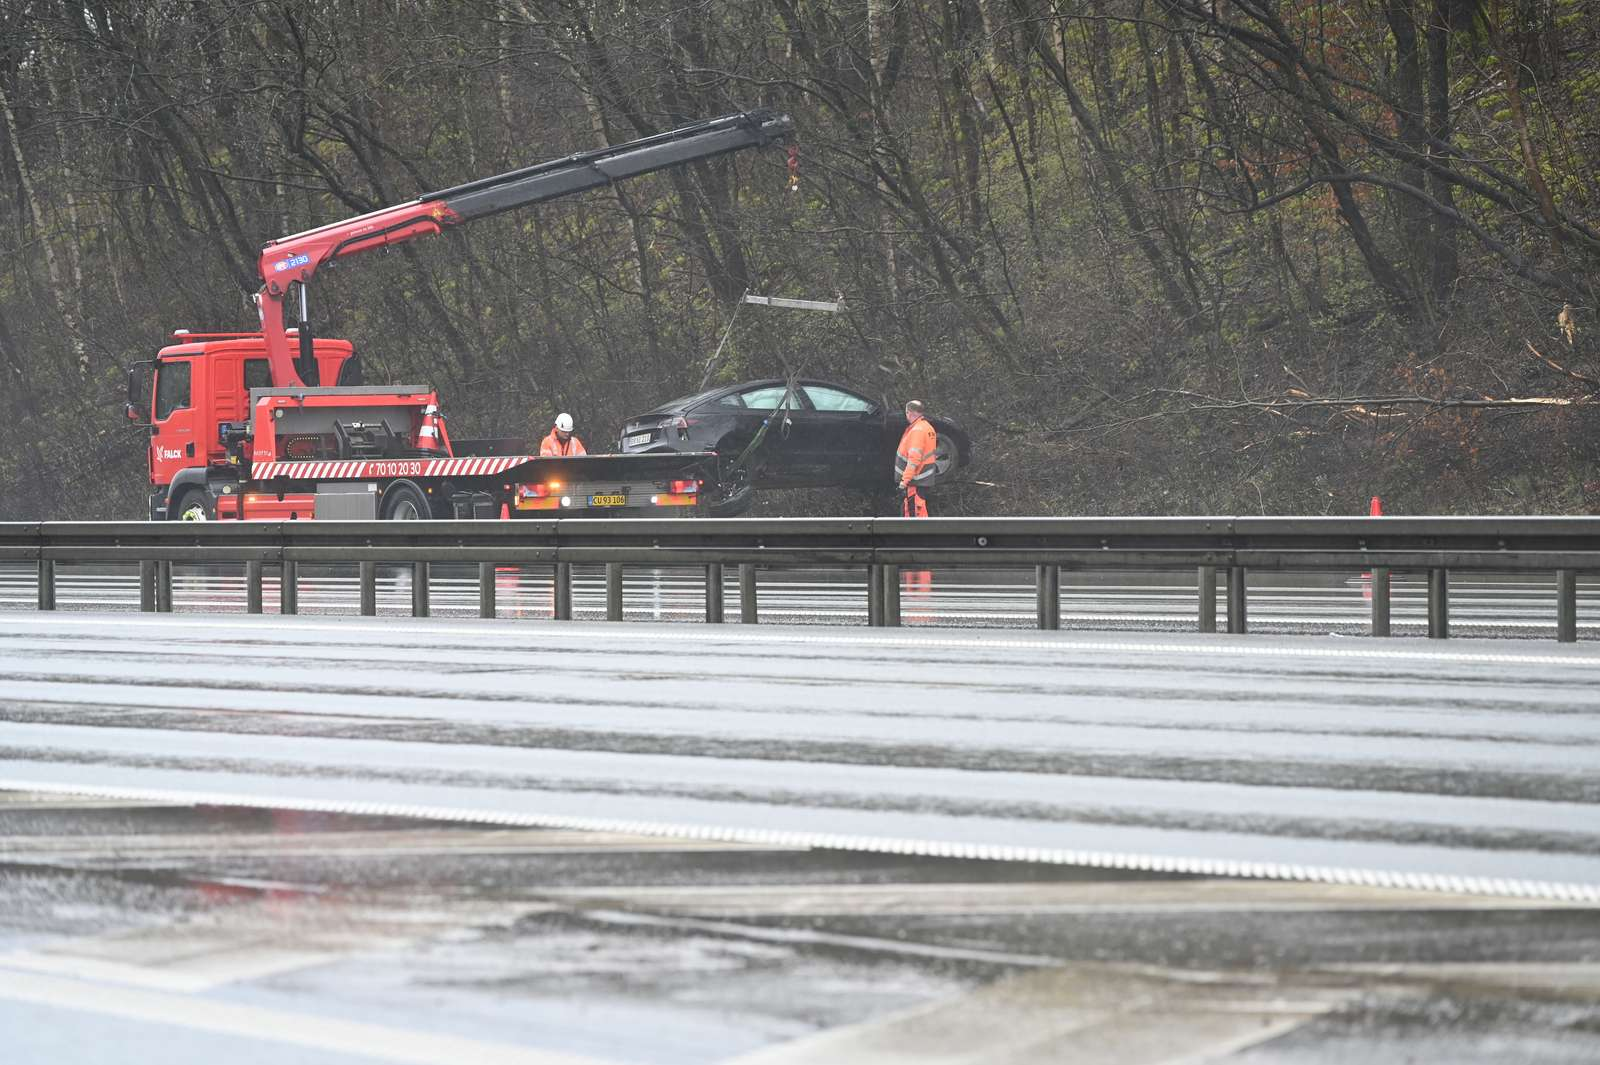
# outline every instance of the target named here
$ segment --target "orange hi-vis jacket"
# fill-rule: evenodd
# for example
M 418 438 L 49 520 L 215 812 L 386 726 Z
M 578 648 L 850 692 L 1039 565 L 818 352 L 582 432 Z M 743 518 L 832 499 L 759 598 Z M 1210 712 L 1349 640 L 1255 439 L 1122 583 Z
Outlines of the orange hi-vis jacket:
M 582 456 L 587 454 L 586 450 L 580 439 L 574 434 L 570 434 L 568 440 L 564 443 L 560 440 L 556 430 L 552 430 L 542 441 L 540 447 L 540 457 L 563 457 Z
M 920 478 L 931 476 L 933 472 L 932 463 L 937 443 L 936 431 L 926 417 L 920 416 L 910 423 L 903 434 L 897 451 L 895 472 L 898 484 L 903 488 L 912 486 Z

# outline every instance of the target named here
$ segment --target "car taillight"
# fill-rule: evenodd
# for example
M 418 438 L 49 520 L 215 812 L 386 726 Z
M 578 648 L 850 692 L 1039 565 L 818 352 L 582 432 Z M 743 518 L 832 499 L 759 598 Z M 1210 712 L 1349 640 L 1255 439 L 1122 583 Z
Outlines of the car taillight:
M 554 492 L 559 490 L 561 486 L 559 482 L 551 482 L 547 484 L 522 484 L 518 486 L 519 493 L 525 498 L 547 498 Z
M 669 485 L 670 491 L 675 494 L 693 494 L 697 492 L 701 482 L 694 480 L 672 480 Z
M 690 424 L 689 420 L 683 416 L 679 416 L 675 418 L 673 423 L 674 427 L 680 430 L 686 430 Z

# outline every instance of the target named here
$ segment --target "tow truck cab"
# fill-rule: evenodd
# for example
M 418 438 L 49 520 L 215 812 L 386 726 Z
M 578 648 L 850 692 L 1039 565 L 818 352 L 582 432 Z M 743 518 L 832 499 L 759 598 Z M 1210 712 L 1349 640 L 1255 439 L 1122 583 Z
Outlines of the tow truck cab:
M 168 508 L 193 488 L 195 495 L 221 481 L 237 481 L 250 457 L 243 451 L 250 432 L 252 389 L 272 386 L 265 343 L 261 333 L 191 333 L 180 330 L 173 335 L 174 343 L 161 349 L 153 361 L 137 363 L 129 370 L 129 417 L 136 420 L 146 367 L 153 368 L 154 386 L 150 390 L 148 459 L 151 520 L 167 519 Z M 317 338 L 313 348 L 322 380 L 349 383 L 358 365 L 349 341 Z

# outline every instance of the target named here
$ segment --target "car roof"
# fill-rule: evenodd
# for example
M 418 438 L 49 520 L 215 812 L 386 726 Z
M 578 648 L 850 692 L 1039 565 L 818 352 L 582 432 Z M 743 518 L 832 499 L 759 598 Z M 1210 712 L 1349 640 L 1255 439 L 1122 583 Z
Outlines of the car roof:
M 744 381 L 719 387 L 668 401 L 651 410 L 649 414 L 668 413 L 700 405 L 714 400 L 726 394 L 742 392 L 757 388 L 785 386 L 788 379 L 769 377 Z M 806 377 L 797 379 L 797 383 L 802 386 L 814 385 L 844 391 L 872 402 L 871 397 L 861 389 L 835 381 Z

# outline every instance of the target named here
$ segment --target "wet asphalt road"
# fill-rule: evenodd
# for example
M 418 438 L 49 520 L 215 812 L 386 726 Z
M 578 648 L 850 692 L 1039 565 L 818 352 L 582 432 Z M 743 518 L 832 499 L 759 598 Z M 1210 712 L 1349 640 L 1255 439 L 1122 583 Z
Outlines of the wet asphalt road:
M 1600 911 L 1568 903 L 1305 883 L 1181 878 L 1046 865 L 748 846 L 681 839 L 255 809 L 85 800 L 43 793 L 0 792 L 0 1018 L 8 1064 L 127 1062 L 351 1065 L 374 1061 L 540 1065 L 595 1063 L 1063 1062 L 1126 1065 L 1207 1061 L 1301 1065 L 1590 1063 L 1600 1054 Z
M 0 677 L 9 692 L 0 782 L 210 796 L 220 801 L 497 819 L 507 823 L 696 834 L 717 838 L 950 854 L 1205 870 L 1207 861 L 1263 865 L 1269 875 L 1306 876 L 1305 867 L 1332 867 L 1374 883 L 1422 883 L 1421 877 L 1512 878 L 1600 896 L 1600 651 L 1580 645 L 1147 635 L 1129 641 L 1071 634 L 809 632 L 804 629 L 370 619 L 163 616 L 136 620 L 55 613 L 0 638 Z
M 1591 1061 L 1600 1058 L 1600 773 L 1600 654 L 1581 644 L 1021 633 L 855 632 L 675 625 L 55 613 L 0 637 L 0 920 L 0 1021 L 21 1061 L 103 1061 L 105 1046 L 165 1048 L 163 1060 L 300 1061 L 753 1061 Z M 1223 880 L 1193 874 L 1223 870 L 1270 876 Z

